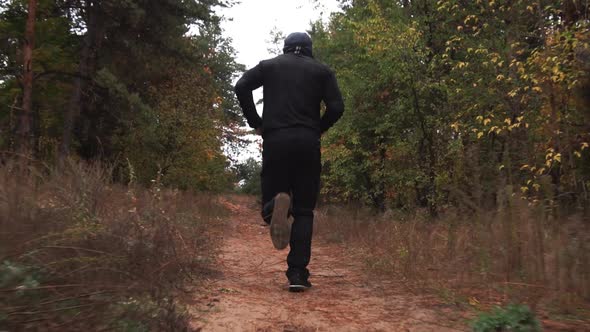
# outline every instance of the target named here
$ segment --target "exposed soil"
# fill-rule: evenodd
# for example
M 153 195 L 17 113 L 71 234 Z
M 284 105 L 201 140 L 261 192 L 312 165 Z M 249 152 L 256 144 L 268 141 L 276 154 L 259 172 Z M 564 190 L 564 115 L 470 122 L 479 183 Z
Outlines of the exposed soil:
M 437 305 L 423 295 L 413 295 L 400 283 L 369 278 L 363 270 L 362 263 L 347 258 L 342 247 L 337 244 L 328 244 L 321 240 L 322 234 L 315 234 L 310 265 L 312 288 L 303 293 L 291 293 L 287 291 L 287 281 L 285 275 L 287 250 L 279 251 L 275 250 L 270 240 L 268 227 L 263 224 L 257 212 L 257 205 L 252 197 L 232 196 L 222 201 L 232 212 L 224 229 L 222 250 L 218 258 L 216 269 L 220 272 L 219 276 L 207 281 L 204 287 L 195 296 L 195 305 L 191 308 L 195 319 L 192 323 L 193 327 L 205 331 L 439 331 L 464 331 L 469 330 L 457 309 Z

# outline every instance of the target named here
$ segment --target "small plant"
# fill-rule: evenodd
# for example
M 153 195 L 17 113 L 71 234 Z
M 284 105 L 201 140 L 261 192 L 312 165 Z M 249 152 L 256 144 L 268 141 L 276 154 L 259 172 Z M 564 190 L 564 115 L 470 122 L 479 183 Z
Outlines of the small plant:
M 503 308 L 497 307 L 490 312 L 479 315 L 472 325 L 473 332 L 494 332 L 498 331 L 529 332 L 534 332 L 541 331 L 541 325 L 533 313 L 528 306 L 512 304 Z

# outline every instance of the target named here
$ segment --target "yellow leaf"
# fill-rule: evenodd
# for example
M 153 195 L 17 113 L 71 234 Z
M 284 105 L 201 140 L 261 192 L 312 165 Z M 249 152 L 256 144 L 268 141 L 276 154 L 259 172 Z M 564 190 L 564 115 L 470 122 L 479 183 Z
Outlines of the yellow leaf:
M 505 168 L 505 166 L 504 165 L 500 165 L 498 169 L 501 170 Z
M 506 124 L 511 125 L 512 122 L 510 118 L 506 118 L 504 121 Z
M 522 186 L 520 189 L 523 194 L 524 194 L 529 191 L 529 188 L 525 186 Z
M 561 162 L 561 153 L 557 153 L 553 158 L 555 160 L 559 162 Z
M 538 192 L 540 188 L 540 185 L 536 183 L 534 185 L 533 183 L 533 188 Z
M 540 175 L 544 173 L 545 169 L 543 166 L 542 168 L 538 169 L 537 174 Z
M 482 122 L 483 120 L 483 116 L 479 115 L 481 116 L 477 116 L 476 119 L 477 121 Z
M 477 134 L 477 138 L 480 139 L 481 139 L 482 136 L 483 138 L 484 133 L 482 132 L 480 132 Z
M 500 74 L 495 78 L 499 81 L 502 81 L 500 80 L 504 79 L 504 75 Z
M 487 118 L 483 120 L 483 124 L 484 126 L 489 124 L 491 121 L 491 119 Z
M 583 142 L 581 145 L 581 150 L 583 150 L 589 147 L 589 144 L 587 142 Z
M 547 162 L 545 163 L 547 167 L 551 167 L 552 162 L 553 161 L 549 159 L 545 161 Z
M 581 158 L 581 153 L 578 151 L 574 151 L 574 155 L 579 158 Z
M 524 164 L 526 165 L 521 166 L 520 170 L 524 170 L 529 168 L 530 166 L 528 164 Z

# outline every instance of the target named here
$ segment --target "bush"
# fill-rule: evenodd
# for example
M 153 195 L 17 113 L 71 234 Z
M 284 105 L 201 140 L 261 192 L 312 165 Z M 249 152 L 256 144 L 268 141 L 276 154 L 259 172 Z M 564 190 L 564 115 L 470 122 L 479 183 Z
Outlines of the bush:
M 541 331 L 541 327 L 533 312 L 526 305 L 509 305 L 504 308 L 497 307 L 489 313 L 483 313 L 473 322 L 472 326 L 473 332 L 490 332 L 503 331 L 526 332 L 534 332 Z
M 238 178 L 240 182 L 238 192 L 246 194 L 255 195 L 261 195 L 261 181 L 260 177 L 262 166 L 260 162 L 253 158 L 249 158 L 244 162 L 235 166 L 235 171 Z
M 175 296 L 178 291 L 207 271 L 216 244 L 207 236 L 207 231 L 221 211 L 211 197 L 199 196 L 161 189 L 157 184 L 149 190 L 136 187 L 128 187 L 111 183 L 109 170 L 99 165 L 85 165 L 71 162 L 63 171 L 48 171 L 40 167 L 19 167 L 13 164 L 0 167 L 0 329 L 77 330 L 183 330 L 187 328 L 188 316 L 178 305 Z

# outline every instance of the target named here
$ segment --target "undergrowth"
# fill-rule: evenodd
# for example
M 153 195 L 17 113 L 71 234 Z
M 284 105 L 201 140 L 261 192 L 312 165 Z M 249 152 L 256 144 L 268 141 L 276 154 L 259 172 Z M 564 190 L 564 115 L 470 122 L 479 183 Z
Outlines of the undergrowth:
M 562 213 L 548 202 L 533 204 L 514 195 L 507 195 L 506 200 L 494 210 L 467 214 L 450 208 L 437 219 L 429 219 L 427 211 L 416 211 L 412 214 L 393 211 L 377 214 L 351 207 L 330 205 L 319 208 L 316 214 L 318 234 L 324 234 L 324 240 L 342 244 L 351 255 L 364 262 L 369 274 L 395 280 L 405 287 L 440 295 L 440 301 L 478 311 L 509 303 L 526 303 L 535 311 L 542 311 L 545 318 L 560 320 L 565 317 L 569 323 L 582 326 L 590 321 L 590 225 L 587 213 L 582 210 Z
M 153 188 L 145 189 L 131 185 L 125 186 L 112 183 L 110 171 L 101 165 L 91 165 L 71 162 L 60 172 L 45 168 L 12 164 L 0 166 L 0 330 L 49 330 L 72 331 L 93 330 L 146 331 L 150 330 L 175 331 L 188 329 L 188 316 L 175 299 L 189 285 L 198 282 L 199 277 L 208 272 L 216 245 L 207 235 L 207 231 L 223 212 L 212 197 L 162 189 L 155 180 Z
M 528 306 L 511 304 L 505 307 L 497 307 L 490 312 L 483 313 L 479 315 L 472 325 L 473 332 L 497 332 L 501 331 L 512 332 L 541 332 L 541 326 L 533 313 Z

